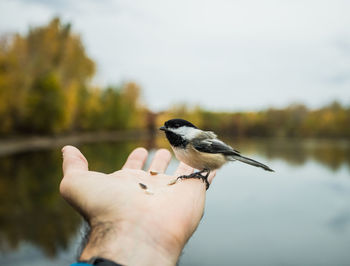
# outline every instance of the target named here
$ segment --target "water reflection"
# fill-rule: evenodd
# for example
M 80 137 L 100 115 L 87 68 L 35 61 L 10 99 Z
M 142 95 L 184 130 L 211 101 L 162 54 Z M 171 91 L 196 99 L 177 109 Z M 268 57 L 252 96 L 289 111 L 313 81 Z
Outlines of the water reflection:
M 54 256 L 58 249 L 67 247 L 71 235 L 75 233 L 76 229 L 80 222 L 80 218 L 73 212 L 59 196 L 57 192 L 58 185 L 61 177 L 61 155 L 59 151 L 46 151 L 17 154 L 0 158 L 0 167 L 0 230 L 1 246 L 3 250 L 13 249 L 17 248 L 21 241 L 29 242 L 41 248 L 49 256 Z
M 90 170 L 99 171 L 106 173 L 110 173 L 114 171 L 119 170 L 122 166 L 130 152 L 135 148 L 141 146 L 145 147 L 148 141 L 127 141 L 125 142 L 115 142 L 99 143 L 95 143 L 87 144 L 79 146 L 79 148 L 88 160 Z
M 55 257 L 60 250 L 67 249 L 71 239 L 76 233 L 81 223 L 81 219 L 61 198 L 58 193 L 58 188 L 61 177 L 61 153 L 58 147 L 51 150 L 46 150 L 8 155 L 0 157 L 0 247 L 3 254 L 16 250 L 22 242 L 26 242 L 42 249 L 46 257 Z M 268 140 L 239 140 L 232 145 L 246 155 L 265 157 L 265 161 L 278 159 L 286 162 L 296 168 L 303 166 L 307 161 L 316 161 L 335 172 L 345 165 L 350 169 L 350 146 L 348 142 L 330 141 Z M 92 143 L 78 146 L 89 160 L 89 169 L 109 173 L 120 168 L 131 150 L 138 146 L 150 148 L 154 146 L 153 142 L 137 141 L 128 141 L 124 142 Z M 347 208 L 342 213 L 329 220 L 329 226 L 339 233 L 349 227 L 350 216 Z M 156 141 L 157 146 L 168 147 L 167 143 L 162 139 Z M 342 186 L 333 189 L 342 191 Z
M 242 152 L 248 154 L 258 154 L 269 159 L 282 159 L 291 165 L 298 166 L 305 164 L 307 161 L 312 160 L 316 161 L 326 166 L 335 171 L 336 171 L 344 164 L 350 167 L 350 141 L 328 140 L 319 140 L 281 139 L 258 139 L 256 140 L 245 140 L 235 141 L 232 145 Z M 227 143 L 231 143 L 230 139 Z
M 331 218 L 328 224 L 332 229 L 338 233 L 344 233 L 347 229 L 350 224 L 350 210 L 343 210 L 339 212 L 335 217 Z
M 80 217 L 76 214 L 58 194 L 58 189 L 62 174 L 61 168 L 62 156 L 59 149 L 23 153 L 0 157 L 0 247 L 2 252 L 16 249 L 21 242 L 28 242 L 41 248 L 47 256 L 54 257 L 59 250 L 67 248 L 70 238 L 76 233 L 81 221 Z M 81 145 L 80 148 L 89 160 L 89 168 L 96 171 L 111 172 L 120 168 L 131 150 L 137 146 L 142 146 L 142 143 L 134 142 L 122 142 L 117 143 L 105 143 Z

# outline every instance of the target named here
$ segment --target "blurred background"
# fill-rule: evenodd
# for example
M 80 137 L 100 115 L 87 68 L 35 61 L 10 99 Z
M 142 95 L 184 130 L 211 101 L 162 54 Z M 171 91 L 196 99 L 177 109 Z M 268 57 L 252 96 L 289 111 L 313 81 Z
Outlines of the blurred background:
M 104 0 L 100 1 L 34 0 L 1 0 L 0 5 L 0 265 L 68 265 L 75 260 L 81 237 L 82 219 L 59 197 L 58 188 L 62 176 L 60 148 L 66 144 L 76 145 L 87 157 L 90 169 L 107 173 L 118 170 L 134 147 L 145 146 L 153 154 L 155 149 L 169 146 L 157 129 L 167 119 L 179 117 L 189 120 L 201 128 L 215 131 L 222 138 L 244 154 L 268 165 L 277 172 L 271 174 L 238 162 L 222 167 L 207 194 L 206 213 L 197 231 L 187 245 L 180 260 L 179 265 L 349 265 L 350 252 L 350 2 L 342 0 L 275 1 L 271 0 L 225 1 L 140 1 Z M 173 158 L 169 168 L 169 174 L 176 168 L 178 162 Z

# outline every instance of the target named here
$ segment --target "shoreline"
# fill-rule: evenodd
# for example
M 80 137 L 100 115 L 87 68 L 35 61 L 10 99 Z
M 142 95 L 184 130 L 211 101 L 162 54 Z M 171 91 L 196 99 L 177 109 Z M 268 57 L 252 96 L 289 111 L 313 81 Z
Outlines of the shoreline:
M 29 151 L 44 149 L 55 147 L 62 146 L 69 144 L 75 145 L 82 143 L 90 143 L 104 141 L 119 141 L 123 140 L 144 139 L 151 138 L 156 135 L 152 135 L 149 131 L 136 130 L 131 131 L 104 131 L 96 132 L 76 133 L 64 135 L 48 136 L 39 136 L 16 137 L 8 139 L 0 139 L 0 156 Z
M 71 144 L 72 145 L 78 145 L 83 143 L 112 142 L 116 142 L 126 140 L 144 140 L 156 138 L 158 136 L 157 132 L 152 132 L 145 130 L 128 130 L 124 131 L 106 131 L 84 132 L 80 132 L 67 134 L 48 136 L 43 135 L 21 136 L 15 136 L 8 138 L 0 139 L 0 156 L 4 156 L 24 152 L 53 148 Z M 273 140 L 274 142 L 283 141 L 300 141 L 307 142 L 311 145 L 320 145 L 330 141 L 342 145 L 350 146 L 350 140 L 346 138 L 335 139 L 331 138 L 296 138 L 274 137 L 237 137 L 231 138 L 224 135 L 220 138 L 226 141 L 232 140 L 238 144 L 239 143 L 251 140 L 262 141 L 267 142 Z

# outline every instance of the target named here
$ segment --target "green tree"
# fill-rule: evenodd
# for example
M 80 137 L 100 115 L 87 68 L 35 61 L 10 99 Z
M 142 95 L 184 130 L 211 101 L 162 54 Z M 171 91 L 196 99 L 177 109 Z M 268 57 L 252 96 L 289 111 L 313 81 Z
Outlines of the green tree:
M 59 132 L 72 128 L 78 104 L 79 89 L 86 87 L 95 70 L 94 62 L 86 55 L 84 47 L 79 36 L 72 33 L 70 24 L 62 24 L 59 18 L 55 18 L 46 26 L 33 28 L 24 36 L 18 34 L 3 39 L 0 44 L 0 118 L 4 119 L 5 126 L 0 128 L 0 133 L 6 133 L 20 131 L 24 129 L 35 133 L 50 132 Z M 39 122 L 27 123 L 31 119 L 38 119 L 30 115 L 39 115 L 42 120 L 46 122 L 47 129 L 43 129 Z M 37 114 L 42 105 L 48 108 L 48 103 L 55 107 L 55 112 L 53 106 L 48 113 Z M 51 115 L 56 116 L 51 119 Z
M 59 131 L 63 127 L 65 115 L 65 99 L 63 91 L 59 83 L 58 77 L 53 73 L 46 74 L 34 81 L 31 89 L 31 93 L 28 95 L 26 103 L 26 109 L 28 110 L 25 114 L 25 126 L 29 132 L 30 131 L 41 133 L 54 133 Z

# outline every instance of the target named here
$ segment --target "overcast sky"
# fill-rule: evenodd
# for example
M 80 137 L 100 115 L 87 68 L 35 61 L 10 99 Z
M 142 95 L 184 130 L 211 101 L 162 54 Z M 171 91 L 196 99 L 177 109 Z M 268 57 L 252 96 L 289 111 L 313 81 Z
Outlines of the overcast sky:
M 80 33 L 89 55 L 96 61 L 98 70 L 95 82 L 101 85 L 118 84 L 124 81 L 136 81 L 143 88 L 143 97 L 148 106 L 157 111 L 176 103 L 199 104 L 204 107 L 219 110 L 255 110 L 271 106 L 281 107 L 293 102 L 303 102 L 312 107 L 318 107 L 336 99 L 350 105 L 350 1 L 346 0 L 217 0 L 213 1 L 195 0 L 149 0 L 145 1 L 93 0 L 76 1 L 62 0 L 0 0 L 0 33 L 19 32 L 25 33 L 29 26 L 44 25 L 55 15 L 59 15 L 65 22 L 72 22 L 74 31 Z

